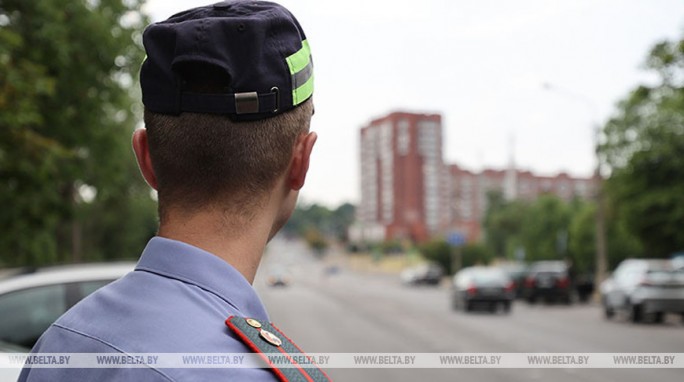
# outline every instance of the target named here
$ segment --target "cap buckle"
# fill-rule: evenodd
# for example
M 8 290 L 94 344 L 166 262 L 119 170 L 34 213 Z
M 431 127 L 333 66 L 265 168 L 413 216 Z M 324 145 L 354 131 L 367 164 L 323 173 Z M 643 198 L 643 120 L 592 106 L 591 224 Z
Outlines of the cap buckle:
M 253 114 L 259 112 L 259 100 L 257 92 L 247 92 L 243 93 L 235 93 L 235 108 L 236 114 Z

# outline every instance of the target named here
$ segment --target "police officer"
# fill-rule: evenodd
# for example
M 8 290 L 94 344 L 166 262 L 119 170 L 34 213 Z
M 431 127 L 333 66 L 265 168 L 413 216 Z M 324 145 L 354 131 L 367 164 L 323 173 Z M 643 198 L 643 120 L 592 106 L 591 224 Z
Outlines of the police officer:
M 300 353 L 299 349 L 272 324 L 252 285 L 265 246 L 291 215 L 300 189 L 304 184 L 316 135 L 308 130 L 312 115 L 313 65 L 307 39 L 295 17 L 283 7 L 267 1 L 226 1 L 178 13 L 165 21 L 150 25 L 142 36 L 147 55 L 140 73 L 146 128 L 135 131 L 132 145 L 143 177 L 158 192 L 160 223 L 158 235 L 149 241 L 134 271 L 82 300 L 48 329 L 33 349 L 33 353 L 103 353 L 120 354 L 151 353 Z M 324 373 L 315 367 L 259 368 L 164 368 L 151 364 L 134 368 L 24 368 L 19 381 L 199 381 L 328 380 Z

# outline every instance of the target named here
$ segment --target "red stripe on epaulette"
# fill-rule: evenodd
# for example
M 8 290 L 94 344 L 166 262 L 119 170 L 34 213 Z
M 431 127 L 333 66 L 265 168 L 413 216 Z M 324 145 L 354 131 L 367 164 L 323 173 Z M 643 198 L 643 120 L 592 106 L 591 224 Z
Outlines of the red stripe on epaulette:
M 231 322 L 231 319 L 236 316 L 230 316 L 225 322 L 228 327 L 246 344 L 248 348 L 261 357 L 270 367 L 270 368 L 280 381 L 288 382 L 287 378 L 268 358 L 265 354 L 261 352 L 257 345 L 250 340 L 242 331 Z
M 313 361 L 309 356 L 307 353 L 306 353 L 293 341 L 277 327 L 271 322 L 270 325 L 281 335 L 286 339 L 305 356 L 308 358 L 312 365 L 315 365 L 318 370 L 326 377 L 328 381 L 332 382 L 332 381 L 328 375 L 315 363 Z
M 237 326 L 231 321 L 235 318 L 240 319 L 244 319 L 243 317 L 235 316 L 230 316 L 225 322 L 228 327 L 247 345 L 249 349 L 256 353 L 269 365 L 271 369 L 281 381 L 285 382 L 289 381 L 286 375 L 281 370 L 277 368 L 257 345 Z M 296 368 L 300 375 L 304 377 L 309 382 L 315 382 L 312 378 L 299 363 L 295 361 L 287 351 L 281 346 L 275 346 L 280 353 L 284 354 L 291 364 Z M 269 324 L 297 349 L 311 361 L 311 359 L 305 353 L 277 328 L 271 323 Z M 257 332 L 261 332 L 262 328 L 254 328 Z M 328 376 L 323 373 L 328 380 L 330 380 Z
M 288 353 L 280 346 L 276 347 L 281 353 L 285 355 L 292 364 L 296 366 L 296 367 L 305 378 L 310 382 L 314 382 L 312 378 L 306 372 L 301 366 L 301 365 L 291 358 L 289 353 Z

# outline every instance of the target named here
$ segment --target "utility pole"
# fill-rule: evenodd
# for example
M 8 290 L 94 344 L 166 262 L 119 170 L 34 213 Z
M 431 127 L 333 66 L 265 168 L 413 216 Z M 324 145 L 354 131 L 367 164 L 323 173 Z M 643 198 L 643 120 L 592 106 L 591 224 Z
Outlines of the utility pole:
M 603 177 L 601 171 L 601 157 L 599 151 L 599 143 L 600 131 L 598 126 L 595 126 L 595 144 L 596 158 L 597 162 L 594 179 L 596 210 L 595 221 L 596 229 L 596 270 L 594 280 L 595 291 L 597 291 L 601 283 L 605 280 L 607 273 L 607 241 L 606 226 L 604 184 Z

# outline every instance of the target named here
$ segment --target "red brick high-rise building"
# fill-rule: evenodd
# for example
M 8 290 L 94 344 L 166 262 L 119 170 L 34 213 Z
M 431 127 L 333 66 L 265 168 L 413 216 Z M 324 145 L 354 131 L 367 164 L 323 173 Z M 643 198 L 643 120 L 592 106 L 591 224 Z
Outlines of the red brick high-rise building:
M 534 200 L 543 194 L 553 194 L 567 201 L 575 197 L 589 199 L 594 195 L 595 178 L 575 178 L 563 173 L 553 176 L 540 176 L 527 171 L 518 170 L 513 163 L 505 170 L 485 169 L 477 173 L 464 169 L 455 164 L 445 165 L 442 156 L 443 138 L 440 114 L 421 114 L 402 112 L 395 112 L 372 121 L 360 130 L 361 182 L 361 201 L 357 211 L 357 220 L 348 233 L 352 242 L 375 242 L 406 239 L 416 242 L 420 242 L 457 233 L 470 243 L 482 239 L 482 224 L 487 208 L 487 192 L 499 191 L 508 199 Z
M 361 149 L 361 202 L 357 214 L 357 223 L 350 233 L 357 241 L 374 241 L 407 239 L 418 242 L 424 241 L 440 232 L 448 221 L 445 178 L 446 172 L 442 156 L 442 133 L 441 116 L 437 114 L 420 114 L 401 112 L 396 112 L 370 122 L 360 133 Z

